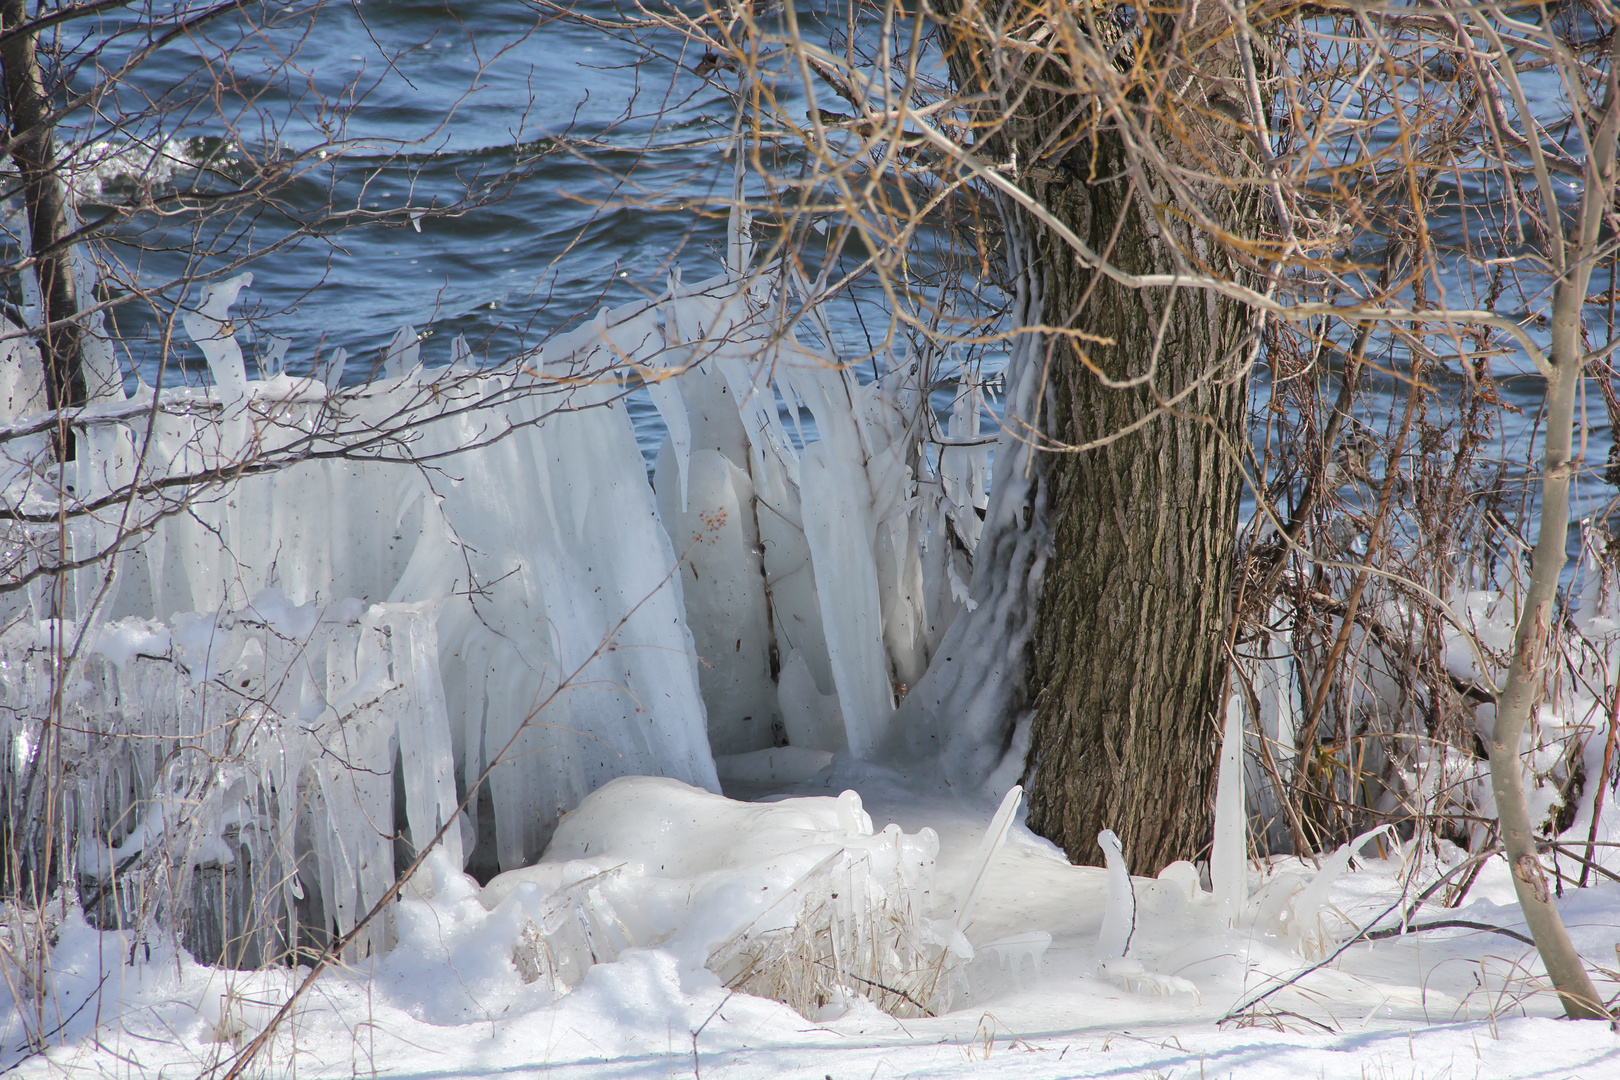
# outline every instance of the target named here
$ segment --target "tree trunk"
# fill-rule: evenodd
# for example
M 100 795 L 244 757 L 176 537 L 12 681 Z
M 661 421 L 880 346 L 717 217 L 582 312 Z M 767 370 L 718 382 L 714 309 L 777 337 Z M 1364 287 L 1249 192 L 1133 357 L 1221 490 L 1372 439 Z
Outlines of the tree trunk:
M 48 407 L 53 410 L 83 405 L 87 399 L 87 382 L 82 362 L 81 329 L 75 320 L 79 311 L 69 249 L 64 241 L 69 231 L 65 194 L 56 159 L 50 101 L 44 87 L 33 33 L 23 32 L 0 41 L 0 65 L 3 69 L 9 127 L 7 149 L 16 162 L 21 177 L 29 225 L 33 267 L 40 291 L 42 332 L 40 342 Z M 11 35 L 28 22 L 25 0 L 0 0 L 0 34 Z M 70 433 L 64 423 L 57 437 L 58 457 L 71 458 Z
M 1244 372 L 1252 341 L 1250 312 L 1239 302 L 1200 289 L 1131 288 L 1085 265 L 1069 242 L 1034 215 L 1019 211 L 1037 252 L 1029 271 L 1038 277 L 1045 324 L 1080 334 L 1048 333 L 1044 409 L 1037 425 L 1056 446 L 1045 465 L 1053 549 L 1046 563 L 1029 660 L 1034 709 L 1026 767 L 1031 828 L 1059 843 L 1075 862 L 1101 862 L 1098 831 L 1116 831 L 1136 872 L 1153 873 L 1172 860 L 1193 857 L 1206 842 L 1226 667 L 1226 631 L 1245 430 Z M 960 87 L 999 102 L 981 111 L 981 147 L 1016 169 L 1020 186 L 1093 251 L 1127 274 L 1200 273 L 1248 283 L 1255 279 L 1224 243 L 1254 234 L 1260 207 L 1247 114 L 1230 99 L 1245 96 L 1238 33 L 1225 7 L 1207 5 L 1157 16 L 1145 35 L 1099 11 L 1084 27 L 1060 25 L 1052 36 L 1089 41 L 1037 69 L 1023 60 L 1033 51 L 1006 48 L 1008 37 L 957 25 L 953 66 Z M 1109 81 L 1137 111 L 1129 140 L 1109 116 Z M 1092 116 L 1091 129 L 1069 138 L 1066 153 L 1049 153 Z M 1161 171 L 1165 161 L 1180 170 L 1174 188 Z M 1111 47 L 1114 67 L 1098 71 L 1101 55 Z M 1160 42 L 1165 55 L 1131 56 Z M 1007 26 L 994 11 L 979 24 Z M 1156 152 L 1141 155 L 1145 130 Z
M 1567 558 L 1571 481 L 1578 465 L 1572 444 L 1578 389 L 1587 361 L 1583 329 L 1583 313 L 1606 217 L 1614 203 L 1620 171 L 1620 86 L 1614 73 L 1620 68 L 1620 36 L 1610 40 L 1609 72 L 1598 122 L 1587 144 L 1593 148 L 1583 170 L 1584 191 L 1567 235 L 1553 248 L 1563 266 L 1554 289 L 1549 351 L 1542 372 L 1546 380 L 1539 534 L 1531 559 L 1530 579 L 1522 597 L 1506 685 L 1498 699 L 1490 748 L 1492 790 L 1497 806 L 1504 853 L 1511 868 L 1516 895 L 1542 961 L 1569 1018 L 1609 1020 L 1612 1016 L 1590 977 L 1552 900 L 1524 790 L 1523 734 L 1549 679 L 1549 649 L 1560 577 Z
M 1241 478 L 1237 455 L 1244 442 L 1244 385 L 1230 370 L 1247 337 L 1248 311 L 1236 301 L 1190 290 L 1131 290 L 1076 266 L 1062 241 L 1048 234 L 1042 242 L 1048 325 L 1073 327 L 1112 340 L 1110 345 L 1054 339 L 1046 430 L 1056 441 L 1076 447 L 1117 436 L 1099 447 L 1055 454 L 1048 467 L 1055 536 L 1037 614 L 1031 677 L 1036 706 L 1028 759 L 1031 827 L 1061 845 L 1072 860 L 1100 864 L 1099 830 L 1113 828 L 1138 873 L 1154 873 L 1173 860 L 1193 857 L 1207 840 L 1226 662 L 1225 637 Z M 1135 274 L 1169 272 L 1172 262 L 1144 200 L 1129 198 L 1127 181 L 1098 185 L 1072 184 L 1047 197 L 1048 208 L 1101 252 L 1117 222 L 1116 264 Z M 1109 387 L 1075 355 L 1078 347 L 1113 381 L 1147 374 L 1157 352 L 1151 381 L 1130 390 Z M 1172 411 L 1158 406 L 1190 389 Z

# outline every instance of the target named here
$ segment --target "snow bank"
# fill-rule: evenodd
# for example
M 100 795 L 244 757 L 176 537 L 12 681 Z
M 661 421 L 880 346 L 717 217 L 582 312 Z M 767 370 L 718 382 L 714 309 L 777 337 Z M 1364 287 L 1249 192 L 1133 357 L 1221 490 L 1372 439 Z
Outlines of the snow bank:
M 812 1019 L 830 1009 L 840 1016 L 857 996 L 870 998 L 891 1014 L 915 1016 L 938 1011 L 948 999 L 957 936 L 949 922 L 931 918 L 938 839 L 930 828 L 908 835 L 894 824 L 877 833 L 856 792 L 759 804 L 739 803 L 666 778 L 625 777 L 605 785 L 564 818 L 539 864 L 495 877 L 479 896 L 486 909 L 519 925 L 513 963 L 528 981 L 545 981 L 556 993 L 579 984 L 592 964 L 611 960 L 628 950 L 653 945 L 673 953 L 687 970 L 710 969 L 730 988 L 783 1001 Z
M 260 1061 L 270 1072 L 315 1076 L 375 1075 L 665 1077 L 672 1073 L 752 1077 L 895 1074 L 1048 1076 L 1225 1071 L 1247 1076 L 1476 1075 L 1603 1075 L 1618 1046 L 1607 1025 L 1563 1023 L 1529 947 L 1462 924 L 1360 943 L 1324 967 L 1288 948 L 1287 934 L 1228 924 L 1226 912 L 1180 872 L 1127 880 L 1136 908 L 1126 957 L 1108 956 L 1103 934 L 1119 875 L 1069 864 L 1015 823 L 993 859 L 967 930 L 975 957 L 956 966 L 951 999 L 932 1016 L 886 1016 L 861 994 L 851 953 L 822 951 L 817 965 L 841 963 L 843 993 L 807 1001 L 805 1015 L 753 994 L 713 946 L 745 937 L 791 941 L 788 909 L 817 920 L 808 885 L 843 902 L 846 878 L 827 886 L 805 876 L 839 851 L 871 868 L 850 896 L 852 909 L 936 879 L 954 885 L 975 880 L 990 809 L 874 775 L 866 798 L 799 796 L 771 804 L 741 804 L 665 780 L 617 780 L 565 818 L 544 861 L 481 889 L 441 854 L 429 858 L 420 887 L 399 902 L 394 949 L 324 973 Z M 47 1022 L 0 987 L 0 1065 L 27 1077 L 87 1073 L 202 1075 L 247 1043 L 305 974 L 299 968 L 232 971 L 202 967 L 163 939 L 96 929 L 53 906 L 43 988 Z M 1412 900 L 1437 879 L 1414 860 L 1371 858 L 1327 883 L 1323 905 L 1338 936 Z M 1610 946 L 1620 893 L 1610 885 L 1567 893 L 1561 902 L 1580 948 L 1593 957 Z M 1505 864 L 1486 865 L 1466 905 L 1445 918 L 1522 933 Z M 1262 892 L 1302 866 L 1289 858 L 1250 871 L 1245 888 Z M 893 852 L 925 854 L 935 847 L 921 821 L 938 825 L 938 864 L 884 862 Z M 932 887 L 932 913 L 950 915 L 965 891 Z M 1268 990 L 1273 996 L 1232 1019 L 1227 1013 Z M 30 1033 L 43 1031 L 44 1054 L 31 1058 Z M 912 823 L 874 830 L 870 818 Z

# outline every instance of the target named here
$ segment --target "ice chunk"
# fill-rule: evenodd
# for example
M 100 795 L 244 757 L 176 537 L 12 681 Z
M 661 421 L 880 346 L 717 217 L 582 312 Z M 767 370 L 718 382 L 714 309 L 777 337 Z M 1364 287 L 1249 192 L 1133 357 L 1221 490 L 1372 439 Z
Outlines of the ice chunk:
M 1135 957 L 1118 957 L 1101 962 L 1099 969 L 1103 975 L 1137 993 L 1148 991 L 1165 997 L 1180 993 L 1188 993 L 1201 1000 L 1195 984 L 1185 978 L 1151 972 Z
M 248 428 L 244 410 L 248 397 L 245 363 L 233 322 L 229 321 L 228 314 L 241 289 L 252 283 L 252 273 L 243 273 L 207 288 L 197 310 L 182 310 L 182 320 L 188 333 L 205 357 L 214 381 L 214 392 L 222 405 L 222 417 L 202 449 L 212 453 L 213 463 L 236 461 L 246 444 Z
M 1393 825 L 1385 824 L 1361 834 L 1326 858 L 1306 886 L 1294 895 L 1288 909 L 1286 932 L 1295 948 L 1309 955 L 1325 953 L 1330 938 L 1329 929 L 1320 917 L 1331 884 L 1349 867 L 1351 860 L 1364 845 L 1376 837 L 1387 835 L 1393 843 L 1399 843 Z
M 292 342 L 290 338 L 272 335 L 267 335 L 265 339 L 268 346 L 259 356 L 257 365 L 259 370 L 260 378 L 266 380 L 282 375 L 287 352 Z
M 1016 980 L 1027 966 L 1031 970 L 1037 969 L 1053 939 L 1051 933 L 1044 931 L 1032 931 L 997 939 L 980 947 L 980 951 L 992 954 L 1004 970 L 1010 970 Z
M 106 657 L 122 671 L 137 654 L 160 656 L 166 653 L 170 646 L 170 634 L 168 628 L 153 620 L 133 617 L 102 625 L 92 650 Z
M 836 797 L 836 804 L 839 827 L 846 832 L 859 836 L 871 836 L 874 830 L 871 816 L 865 812 L 860 794 L 853 790 L 846 790 Z
M 1235 922 L 1243 911 L 1247 899 L 1246 876 L 1247 872 L 1246 803 L 1244 796 L 1244 754 L 1243 707 L 1235 694 L 1228 702 L 1218 776 L 1214 833 L 1210 867 L 1211 879 L 1216 902 L 1224 907 L 1228 919 Z
M 382 374 L 386 379 L 399 379 L 414 371 L 420 364 L 420 347 L 418 335 L 414 327 L 406 324 L 398 330 L 386 348 L 382 362 Z
M 1178 860 L 1165 866 L 1157 876 L 1157 880 L 1177 889 L 1182 895 L 1185 903 L 1192 903 L 1204 895 L 1199 872 L 1194 864 L 1185 860 Z
M 289 603 L 281 589 L 262 589 L 254 596 L 244 616 L 262 620 L 266 626 L 278 635 L 298 641 L 306 640 L 313 634 L 322 613 L 317 604 L 294 605 Z
M 317 365 L 317 377 L 325 386 L 329 394 L 337 392 L 341 385 L 345 371 L 347 356 L 346 348 L 338 347 L 323 361 Z
M 194 309 L 182 309 L 182 320 L 188 333 L 202 352 L 209 366 L 218 393 L 222 401 L 235 402 L 245 399 L 247 390 L 245 366 L 233 324 L 228 319 L 229 309 L 236 301 L 241 290 L 252 284 L 252 273 L 244 273 L 205 288 L 202 302 Z
M 1134 889 L 1119 840 L 1112 830 L 1103 830 L 1098 837 L 1098 843 L 1103 849 L 1107 865 L 1108 881 L 1107 903 L 1097 945 L 1098 954 L 1105 959 L 1127 957 L 1136 926 L 1136 900 Z

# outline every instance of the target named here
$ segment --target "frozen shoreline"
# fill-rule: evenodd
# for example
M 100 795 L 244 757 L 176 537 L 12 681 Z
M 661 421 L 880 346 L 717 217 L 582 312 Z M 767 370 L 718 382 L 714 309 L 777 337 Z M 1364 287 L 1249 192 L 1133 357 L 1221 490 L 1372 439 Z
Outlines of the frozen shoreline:
M 431 865 L 433 896 L 402 901 L 398 946 L 356 965 L 324 974 L 254 1071 L 261 1075 L 334 1076 L 360 1070 L 382 1076 L 842 1077 L 949 1075 L 970 1069 L 1014 1076 L 1458 1077 L 1599 1076 L 1620 1053 L 1620 1039 L 1603 1024 L 1554 1020 L 1558 1002 L 1536 986 L 1534 951 L 1502 935 L 1447 929 L 1361 944 L 1268 1001 L 1274 1011 L 1247 1025 L 1216 1025 L 1234 1002 L 1312 963 L 1254 929 L 1214 933 L 1191 920 L 1142 917 L 1133 953 L 1194 983 L 1199 994 L 1135 992 L 1098 974 L 1097 935 L 1106 902 L 1106 871 L 1068 865 L 1043 841 L 1016 825 L 996 860 L 968 934 L 978 944 L 1018 931 L 1045 930 L 1054 937 L 1036 972 L 1015 975 L 983 951 L 967 967 L 968 994 L 942 1016 L 897 1019 L 859 998 L 810 1020 L 776 1002 L 725 990 L 718 977 L 667 947 L 630 947 L 558 998 L 542 983 L 525 983 L 512 962 L 515 924 L 505 906 L 486 911 L 474 883 L 439 861 Z M 69 1019 L 46 1054 L 20 1062 L 19 1076 L 174 1075 L 225 1061 L 266 1019 L 296 979 L 293 970 L 226 971 L 201 967 L 156 936 L 136 950 L 130 932 L 98 933 L 74 916 L 60 927 L 46 1007 Z M 865 790 L 872 824 L 938 832 L 940 893 L 953 893 L 982 835 L 990 808 L 864 765 L 847 768 L 835 769 L 788 792 L 799 798 L 851 785 Z M 1329 896 L 1332 907 L 1359 924 L 1401 895 L 1398 859 L 1375 860 L 1337 879 Z M 1583 954 L 1601 955 L 1620 920 L 1620 885 L 1607 883 L 1566 895 L 1562 908 Z M 1443 915 L 1522 930 L 1505 867 L 1494 859 L 1463 906 Z M 4 1068 L 19 1064 L 19 1017 L 0 1013 Z

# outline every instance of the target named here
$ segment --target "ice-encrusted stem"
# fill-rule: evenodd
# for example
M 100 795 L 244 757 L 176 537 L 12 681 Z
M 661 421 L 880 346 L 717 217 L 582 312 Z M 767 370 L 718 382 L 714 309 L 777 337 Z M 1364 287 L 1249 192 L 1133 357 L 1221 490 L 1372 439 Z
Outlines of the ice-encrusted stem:
M 1244 734 L 1243 711 L 1239 698 L 1233 696 L 1228 703 L 1218 776 L 1214 831 L 1210 867 L 1211 882 L 1215 898 L 1225 909 L 1227 918 L 1236 923 L 1246 900 L 1246 819 L 1244 774 Z
M 1620 99 L 1615 76 L 1620 67 L 1620 34 L 1611 35 L 1611 56 L 1600 121 L 1585 165 L 1580 206 L 1569 235 L 1549 237 L 1559 274 L 1554 291 L 1549 362 L 1544 366 L 1546 423 L 1539 534 L 1532 554 L 1530 578 L 1519 616 L 1506 686 L 1498 700 L 1490 750 L 1492 788 L 1498 811 L 1501 836 L 1519 903 L 1549 977 L 1569 1018 L 1610 1019 L 1557 911 L 1540 860 L 1523 786 L 1522 737 L 1545 680 L 1547 648 L 1559 578 L 1565 564 L 1571 480 L 1576 464 L 1572 457 L 1573 419 L 1580 376 L 1586 359 L 1582 346 L 1582 316 L 1602 221 L 1614 197 L 1616 174 L 1616 144 L 1620 137 Z M 1563 213 L 1544 178 L 1542 186 L 1550 221 L 1557 222 Z

